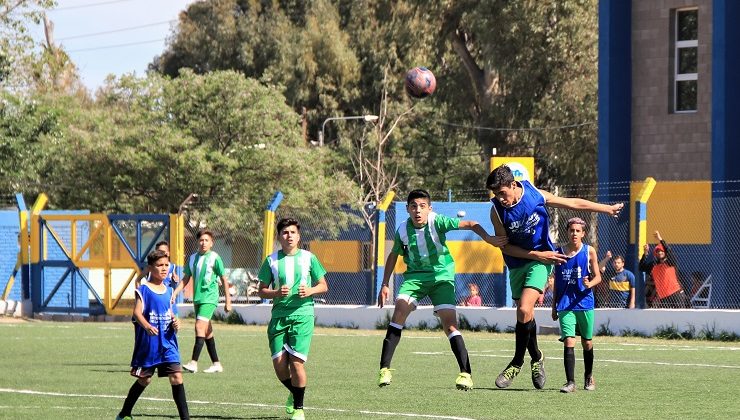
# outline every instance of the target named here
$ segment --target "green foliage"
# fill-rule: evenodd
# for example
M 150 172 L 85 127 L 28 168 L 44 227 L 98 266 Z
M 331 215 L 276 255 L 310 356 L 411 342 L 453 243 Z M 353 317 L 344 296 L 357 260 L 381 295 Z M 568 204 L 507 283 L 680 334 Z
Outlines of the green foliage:
M 496 323 L 492 324 L 488 324 L 487 320 L 484 319 L 483 322 L 475 324 L 471 323 L 464 315 L 460 314 L 458 317 L 458 328 L 461 330 L 466 330 L 470 331 L 479 332 L 499 333 L 500 329 Z
M 650 336 L 638 330 L 629 328 L 624 328 L 626 329 L 621 330 L 621 336 L 624 337 L 631 337 L 646 338 Z
M 684 339 L 682 334 L 675 325 L 663 325 L 665 326 L 660 326 L 654 331 L 653 337 L 658 338 L 672 340 L 677 340 Z
M 598 329 L 595 333 L 596 336 L 615 336 L 614 332 L 610 329 L 610 322 L 608 319 L 607 322 L 600 325 Z

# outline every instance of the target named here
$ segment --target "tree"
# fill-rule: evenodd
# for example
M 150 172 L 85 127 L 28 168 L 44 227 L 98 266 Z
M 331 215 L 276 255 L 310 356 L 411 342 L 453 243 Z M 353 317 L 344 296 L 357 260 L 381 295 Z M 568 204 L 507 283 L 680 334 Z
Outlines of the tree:
M 0 86 L 7 85 L 14 87 L 21 84 L 24 74 L 24 70 L 28 64 L 26 60 L 32 56 L 28 52 L 32 50 L 33 42 L 28 30 L 29 23 L 40 24 L 44 10 L 54 6 L 55 1 L 51 0 L 0 0 Z

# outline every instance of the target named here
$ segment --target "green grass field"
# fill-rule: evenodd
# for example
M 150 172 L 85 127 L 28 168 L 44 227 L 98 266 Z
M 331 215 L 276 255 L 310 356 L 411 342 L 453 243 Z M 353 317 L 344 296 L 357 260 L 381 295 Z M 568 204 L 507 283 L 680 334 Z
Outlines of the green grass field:
M 595 375 L 598 389 L 594 392 L 582 391 L 582 360 L 576 347 L 578 392 L 564 395 L 557 391 L 563 383 L 562 346 L 555 336 L 540 336 L 540 344 L 546 356 L 547 389 L 535 390 L 525 369 L 509 390 L 496 390 L 493 379 L 510 359 L 514 335 L 465 332 L 476 388 L 469 392 L 456 391 L 454 381 L 458 370 L 447 340 L 438 332 L 406 331 L 394 359 L 395 376 L 392 386 L 381 389 L 376 386 L 379 353 L 385 332 L 317 328 L 307 366 L 309 381 L 306 397 L 306 414 L 309 419 L 403 418 L 466 419 L 515 418 L 740 418 L 740 345 L 730 343 L 609 337 L 595 337 Z M 126 323 L 5 322 L 0 323 L 0 419 L 114 419 L 133 380 L 127 372 L 133 340 L 133 326 Z M 185 385 L 192 418 L 233 419 L 277 419 L 286 417 L 282 407 L 288 393 L 274 376 L 266 344 L 265 327 L 217 324 L 215 328 L 219 354 L 227 372 L 220 374 L 185 374 Z M 155 379 L 134 408 L 134 418 L 158 419 L 178 418 L 166 378 Z M 181 355 L 188 362 L 194 338 L 192 320 L 186 320 L 180 335 Z M 209 365 L 206 349 L 201 357 L 201 370 Z

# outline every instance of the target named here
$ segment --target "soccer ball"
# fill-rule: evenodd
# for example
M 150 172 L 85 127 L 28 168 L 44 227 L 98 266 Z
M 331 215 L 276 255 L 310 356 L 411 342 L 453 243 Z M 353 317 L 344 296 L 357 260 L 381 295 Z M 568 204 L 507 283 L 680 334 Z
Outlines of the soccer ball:
M 432 94 L 436 87 L 436 79 L 433 73 L 425 67 L 416 67 L 406 72 L 405 89 L 408 95 L 414 98 L 418 98 L 419 99 L 424 98 Z

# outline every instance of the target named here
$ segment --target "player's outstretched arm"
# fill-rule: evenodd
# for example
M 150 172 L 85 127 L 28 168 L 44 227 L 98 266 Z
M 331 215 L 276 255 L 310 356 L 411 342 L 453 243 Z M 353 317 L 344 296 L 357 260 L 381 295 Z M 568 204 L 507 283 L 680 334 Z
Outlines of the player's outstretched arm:
M 391 275 L 394 273 L 397 260 L 398 256 L 395 252 L 391 251 L 388 256 L 384 268 L 384 273 L 381 288 L 379 292 L 378 299 L 378 307 L 382 308 L 386 300 L 388 299 L 390 292 L 389 284 Z
M 474 232 L 486 242 L 494 246 L 498 247 L 502 247 L 508 243 L 508 238 L 505 236 L 493 236 L 489 235 L 486 231 L 477 221 L 467 220 L 462 220 L 459 224 L 459 229 L 466 230 L 470 230 Z
M 547 205 L 551 207 L 560 208 L 564 208 L 574 210 L 580 210 L 596 212 L 607 214 L 614 217 L 617 217 L 623 208 L 624 203 L 608 204 L 603 204 L 580 198 L 560 197 L 543 190 L 539 190 L 545 198 Z

